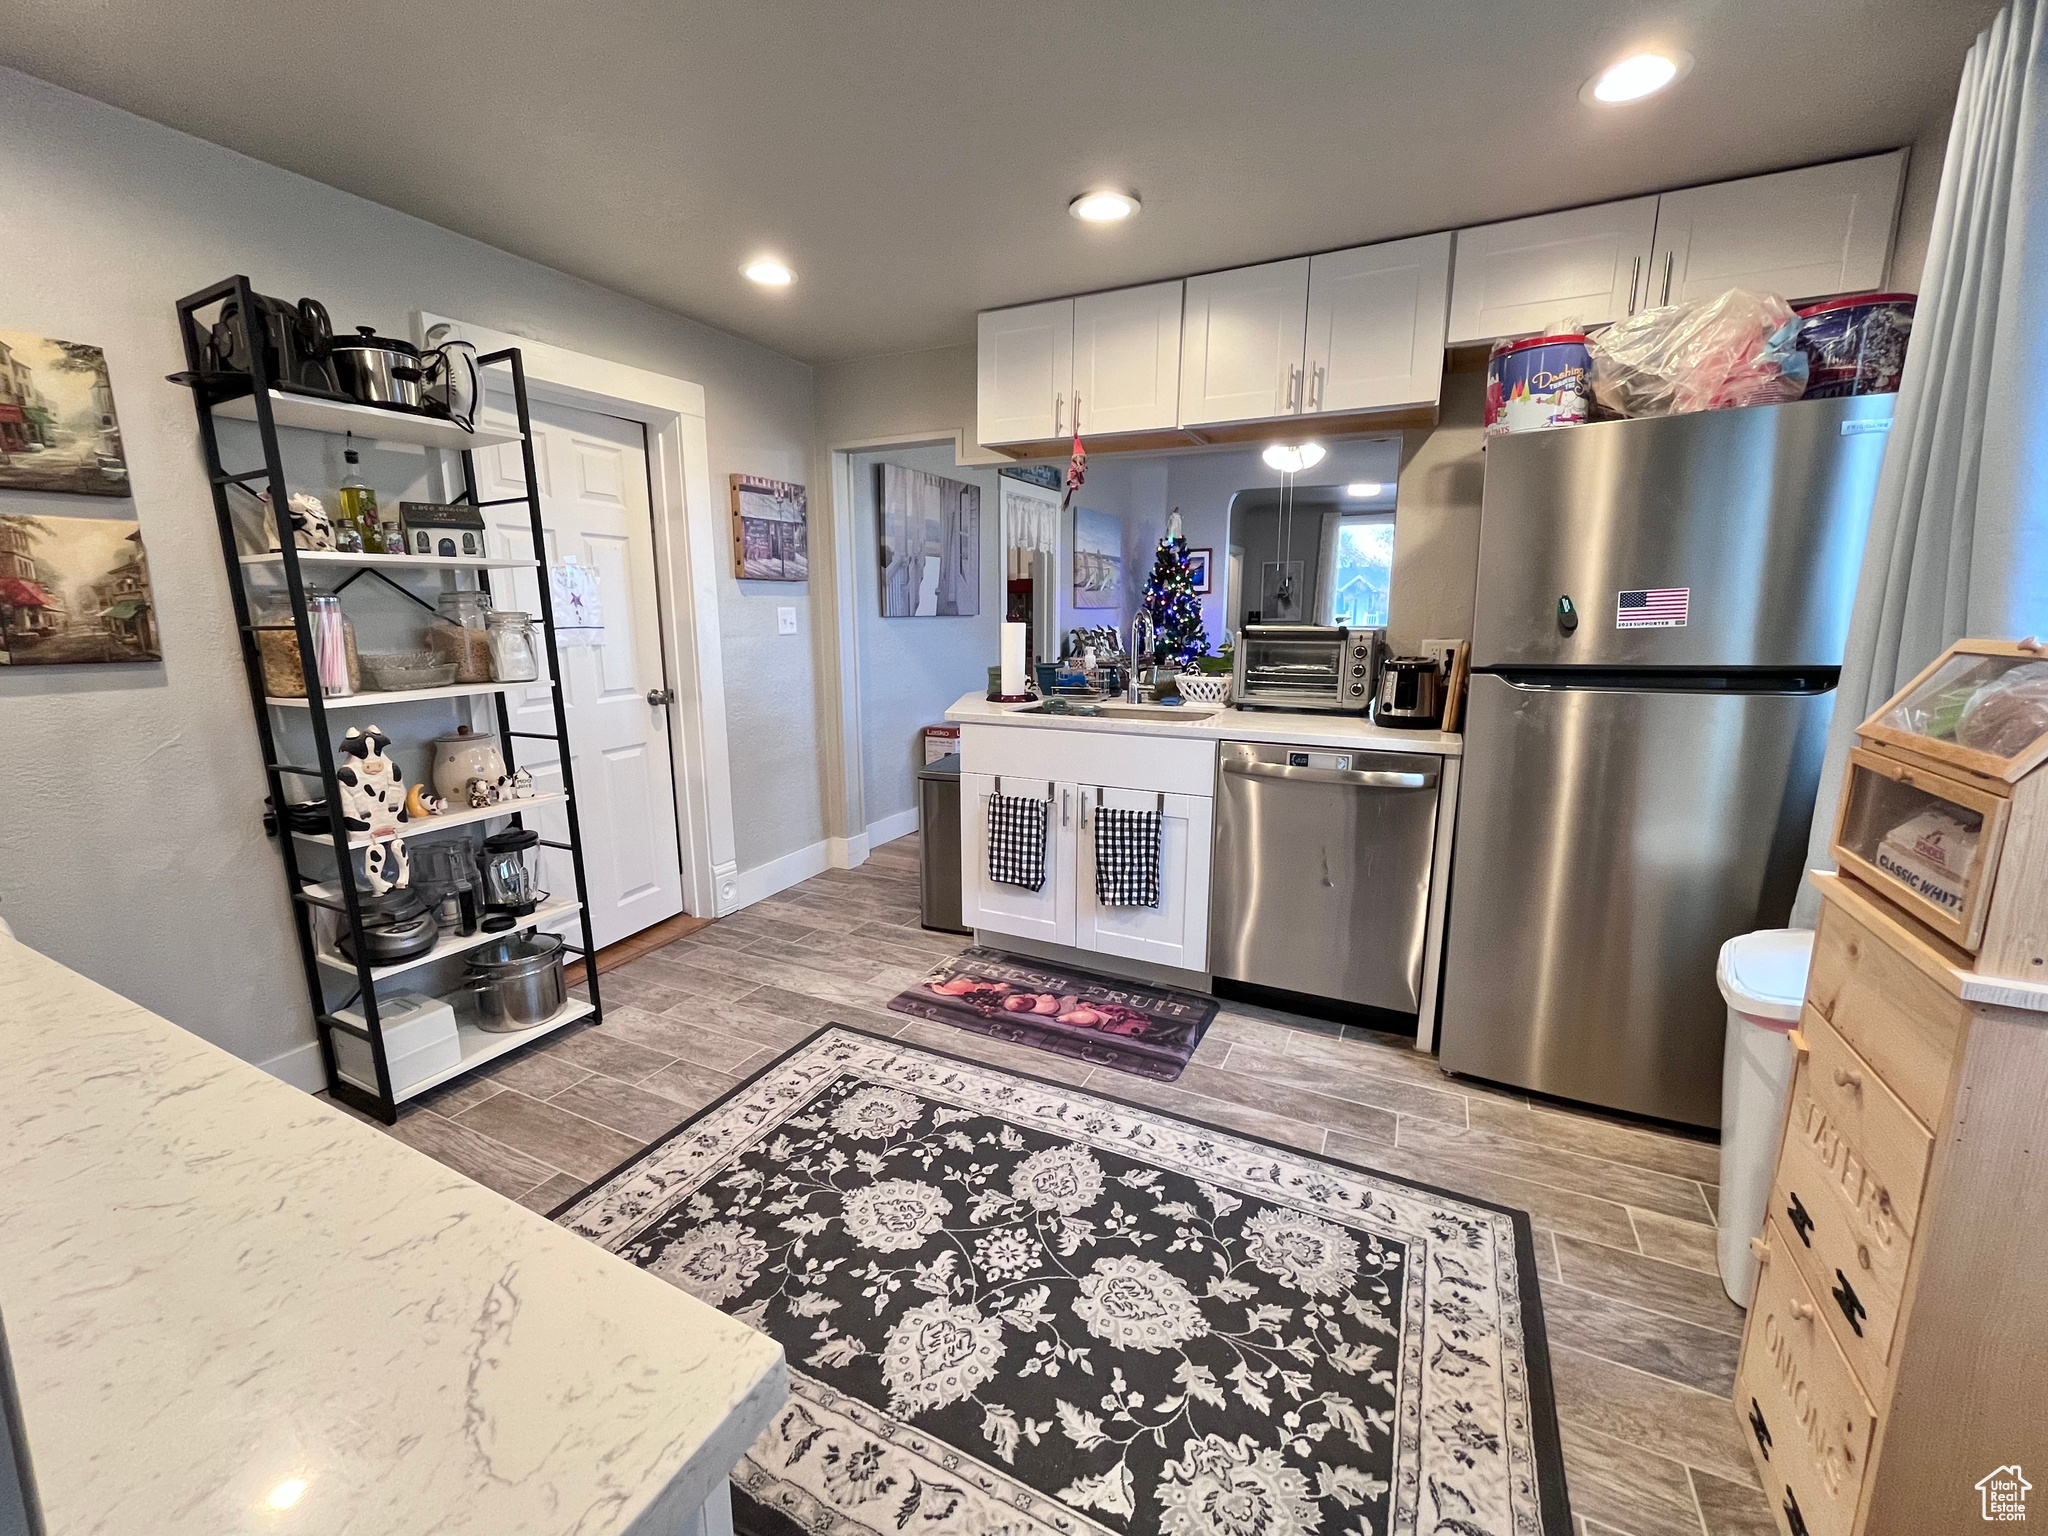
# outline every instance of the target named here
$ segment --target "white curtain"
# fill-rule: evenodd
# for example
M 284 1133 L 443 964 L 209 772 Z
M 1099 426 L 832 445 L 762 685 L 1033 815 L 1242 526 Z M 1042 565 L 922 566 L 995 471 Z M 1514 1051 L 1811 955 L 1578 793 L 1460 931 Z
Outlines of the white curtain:
M 1828 850 L 1844 766 L 1858 724 L 1956 638 L 2048 635 L 2048 98 L 2048 20 L 2040 0 L 2013 0 L 1969 50 L 1953 119 L 1906 366 L 1876 497 L 1810 838 L 1808 867 L 1832 868 Z M 1803 887 L 1795 919 L 1810 925 L 1819 902 L 1810 885 Z

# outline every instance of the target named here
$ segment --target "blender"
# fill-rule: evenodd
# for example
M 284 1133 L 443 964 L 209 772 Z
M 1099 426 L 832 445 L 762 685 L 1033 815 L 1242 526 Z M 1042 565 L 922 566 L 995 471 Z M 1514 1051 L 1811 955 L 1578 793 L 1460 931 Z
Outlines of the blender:
M 538 831 L 530 828 L 510 827 L 484 840 L 481 861 L 484 903 L 488 913 L 482 925 L 485 931 L 499 931 L 531 913 L 544 901 L 549 893 L 539 887 Z

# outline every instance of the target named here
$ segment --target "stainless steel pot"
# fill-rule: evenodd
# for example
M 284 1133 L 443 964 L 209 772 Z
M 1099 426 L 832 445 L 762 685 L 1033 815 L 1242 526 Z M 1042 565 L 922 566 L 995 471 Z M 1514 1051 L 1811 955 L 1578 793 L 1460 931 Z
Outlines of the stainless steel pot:
M 335 337 L 328 349 L 343 391 L 360 403 L 424 412 L 423 385 L 426 370 L 418 349 L 411 342 L 378 336 L 373 327 L 361 326 L 356 337 Z
M 515 935 L 477 952 L 469 961 L 467 985 L 476 996 L 479 1011 L 478 1028 L 491 1032 L 517 1032 L 543 1024 L 566 1004 L 567 992 L 563 961 L 564 939 L 554 934 L 528 932 Z

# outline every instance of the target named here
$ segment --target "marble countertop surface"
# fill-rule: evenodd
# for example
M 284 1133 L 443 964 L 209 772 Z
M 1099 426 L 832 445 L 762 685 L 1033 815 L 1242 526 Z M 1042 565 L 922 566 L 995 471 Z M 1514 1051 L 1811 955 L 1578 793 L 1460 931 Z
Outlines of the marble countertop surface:
M 781 1346 L 674 1288 L 0 934 L 0 1296 L 37 1483 L 52 1536 L 219 1536 L 223 1533 L 493 1533 L 675 1533 L 712 1494 L 787 1395 Z
M 1230 708 L 1204 709 L 1199 706 L 1148 706 L 1144 718 L 1043 715 L 1027 712 L 1030 706 L 994 704 L 980 692 L 969 692 L 948 709 L 945 717 L 951 722 L 1021 726 L 1048 729 L 1282 743 L 1305 746 L 1404 751 L 1446 757 L 1462 756 L 1462 737 L 1455 733 L 1384 728 L 1361 716 L 1326 713 L 1298 713 Z

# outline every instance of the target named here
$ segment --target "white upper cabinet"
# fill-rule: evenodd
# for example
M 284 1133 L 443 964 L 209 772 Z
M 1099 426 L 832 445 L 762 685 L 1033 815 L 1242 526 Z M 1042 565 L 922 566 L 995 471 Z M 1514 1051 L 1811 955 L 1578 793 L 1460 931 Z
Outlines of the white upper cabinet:
M 1179 424 L 1184 426 L 1252 420 L 1297 414 L 1302 406 L 1304 379 L 1303 367 L 1310 261 L 1307 257 L 1186 279 L 1181 351 Z
M 1183 282 L 1174 281 L 1073 299 L 1072 406 L 1084 434 L 1108 434 L 1174 427 L 1178 403 L 1182 323 Z
M 977 440 L 984 444 L 1044 441 L 1072 429 L 1071 388 L 1075 327 L 1075 300 L 1063 299 L 978 315 Z
M 1543 332 L 1566 320 L 1587 325 L 1611 322 L 1647 306 L 1659 199 L 1653 196 L 1462 230 L 1457 233 L 1447 342 L 1457 344 Z
M 1733 287 L 1775 293 L 1795 302 L 1879 288 L 1885 283 L 1905 165 L 1903 151 L 1668 193 L 1660 199 L 1652 267 L 1656 304 L 1708 297 Z
M 1314 256 L 1310 259 L 1303 414 L 1354 412 L 1437 402 L 1441 387 L 1452 237 L 1446 233 Z

